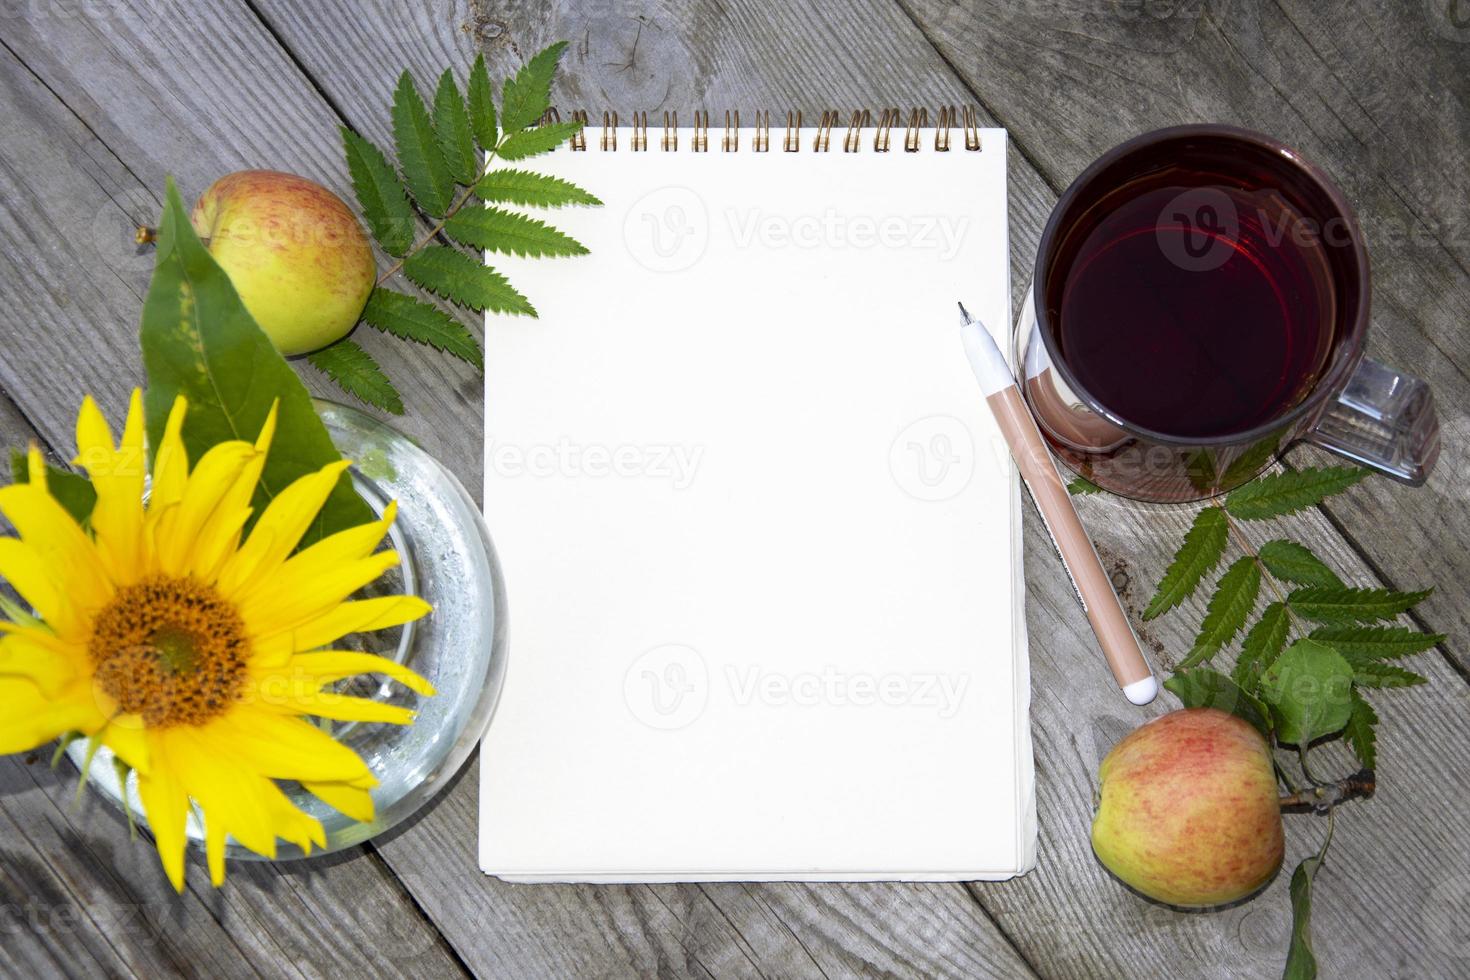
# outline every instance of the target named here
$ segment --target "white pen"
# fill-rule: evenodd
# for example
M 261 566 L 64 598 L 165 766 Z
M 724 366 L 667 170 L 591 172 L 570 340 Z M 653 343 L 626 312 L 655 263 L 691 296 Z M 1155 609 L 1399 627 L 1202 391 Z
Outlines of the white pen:
M 961 303 L 963 345 L 976 377 L 1065 566 L 1117 684 L 1129 701 L 1136 705 L 1149 704 L 1157 695 L 1158 685 L 1119 600 L 1089 538 L 1002 352 L 983 324 L 971 318 Z

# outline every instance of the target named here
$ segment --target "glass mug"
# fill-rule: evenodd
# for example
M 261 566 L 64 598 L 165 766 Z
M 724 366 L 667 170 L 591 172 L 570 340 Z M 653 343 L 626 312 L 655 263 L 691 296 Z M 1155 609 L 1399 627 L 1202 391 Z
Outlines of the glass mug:
M 1041 236 L 1034 276 L 1017 328 L 1017 363 L 1023 370 L 1022 393 L 1052 448 L 1076 473 L 1115 493 L 1152 502 L 1198 501 L 1250 480 L 1290 443 L 1302 438 L 1415 486 L 1425 481 L 1439 454 L 1439 434 L 1432 394 L 1425 382 L 1363 357 L 1370 307 L 1369 264 L 1356 219 L 1339 188 L 1292 149 L 1260 134 L 1221 125 L 1190 125 L 1148 132 L 1109 151 L 1085 170 L 1060 197 Z

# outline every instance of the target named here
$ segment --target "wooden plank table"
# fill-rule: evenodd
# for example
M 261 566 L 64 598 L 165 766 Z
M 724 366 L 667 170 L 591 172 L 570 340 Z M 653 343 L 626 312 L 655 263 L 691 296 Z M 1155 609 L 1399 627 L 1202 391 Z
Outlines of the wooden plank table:
M 1295 145 L 1334 174 L 1360 211 L 1376 269 L 1372 354 L 1431 380 L 1439 399 L 1446 451 L 1434 479 L 1416 491 L 1376 478 L 1295 521 L 1297 530 L 1355 584 L 1438 585 L 1414 621 L 1450 638 L 1416 663 L 1432 683 L 1380 697 L 1380 796 L 1343 812 L 1329 863 L 1319 877 L 1313 923 L 1324 974 L 1365 977 L 1470 975 L 1470 747 L 1466 631 L 1470 610 L 1470 415 L 1470 23 L 1453 0 L 971 0 L 812 0 L 769 7 L 752 0 L 543 0 L 533 3 L 474 0 L 17 0 L 0 6 L 0 444 L 36 442 L 58 459 L 69 457 L 78 396 L 90 390 L 112 415 L 142 379 L 134 335 L 152 258 L 131 245 L 132 226 L 157 217 L 166 173 L 191 197 L 229 170 L 265 166 L 309 175 L 351 198 L 337 127 L 388 142 L 386 109 L 398 68 L 411 68 L 422 84 L 483 50 L 499 76 L 555 38 L 572 40 L 555 96 L 563 108 L 772 110 L 977 104 L 984 124 L 1009 128 L 1013 281 L 1021 291 L 1045 217 L 1058 193 L 1092 157 L 1131 134 L 1165 124 L 1211 119 L 1261 129 Z M 476 870 L 474 765 L 415 822 L 369 845 L 316 863 L 236 866 L 226 888 L 212 893 L 196 868 L 183 895 L 173 895 L 147 843 L 129 841 L 122 820 L 89 794 L 73 802 L 74 772 L 52 772 L 41 755 L 0 760 L 0 974 L 13 975 L 766 976 L 853 975 L 1276 976 L 1289 930 L 1285 874 L 1252 903 L 1206 915 L 1178 915 L 1133 897 L 1104 875 L 1086 841 L 1097 763 L 1115 739 L 1172 702 L 1132 712 L 1096 666 L 1091 637 L 1033 512 L 1026 532 L 1041 865 L 1025 878 L 998 884 L 514 886 Z M 405 428 L 479 493 L 481 381 L 472 369 L 432 352 L 369 335 L 362 340 L 405 390 Z M 1139 610 L 1193 512 L 1093 496 L 1082 505 L 1131 608 Z M 1167 665 L 1188 643 L 1177 616 L 1142 631 Z M 1288 822 L 1288 864 L 1317 848 L 1322 822 L 1298 816 Z M 1289 462 L 1312 461 L 1316 451 L 1294 448 Z

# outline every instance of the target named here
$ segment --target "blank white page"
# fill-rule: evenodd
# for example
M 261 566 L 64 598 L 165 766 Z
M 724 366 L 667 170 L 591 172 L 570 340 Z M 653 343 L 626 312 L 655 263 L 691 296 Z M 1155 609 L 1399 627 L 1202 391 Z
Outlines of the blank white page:
M 777 126 L 768 153 L 751 153 L 753 130 L 742 130 L 738 152 L 722 152 L 717 125 L 705 153 L 690 152 L 693 132 L 681 129 L 677 151 L 662 151 L 657 125 L 644 152 L 631 151 L 632 130 L 619 130 L 616 151 L 600 149 L 602 130 L 589 128 L 585 153 L 563 148 L 527 167 L 576 181 L 606 203 L 543 215 L 589 248 L 587 257 L 527 260 L 493 254 L 488 260 L 535 304 L 540 317 L 487 316 L 485 513 L 508 581 L 510 644 L 504 692 L 481 752 L 480 861 L 485 872 L 518 880 L 921 880 L 1006 878 L 1034 865 L 1035 824 L 1017 476 L 961 349 L 957 300 L 1004 338 L 1010 325 L 1004 130 L 982 130 L 982 151 L 967 151 L 958 127 L 949 152 L 936 151 L 928 129 L 917 153 L 904 152 L 899 128 L 888 153 L 874 153 L 869 129 L 857 153 L 843 153 L 839 126 L 826 153 L 812 152 L 813 129 L 802 132 L 800 152 L 783 152 Z

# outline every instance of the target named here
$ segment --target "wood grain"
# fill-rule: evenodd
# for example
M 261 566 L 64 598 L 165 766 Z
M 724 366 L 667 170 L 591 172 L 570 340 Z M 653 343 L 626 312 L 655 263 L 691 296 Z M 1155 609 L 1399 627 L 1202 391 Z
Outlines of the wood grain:
M 128 244 L 132 225 L 156 215 L 164 173 L 176 173 L 188 197 L 222 173 L 247 166 L 279 166 L 349 191 L 334 130 L 342 122 L 386 144 L 386 107 L 397 68 L 410 67 L 422 84 L 483 48 L 500 75 L 555 37 L 573 39 L 556 97 L 564 107 L 821 109 L 979 101 L 1011 134 L 1012 281 L 1019 295 L 1054 194 L 1089 158 L 1136 129 L 1202 115 L 1246 123 L 1296 141 L 1341 177 L 1373 235 L 1429 226 L 1428 238 L 1374 247 L 1380 272 L 1375 352 L 1431 379 L 1451 412 L 1464 397 L 1465 264 L 1465 51 L 1458 39 L 1414 26 L 1412 5 L 1062 4 L 1008 0 L 981 6 L 863 0 L 768 7 L 751 2 L 321 3 L 136 0 L 55 14 L 37 5 L 1 19 L 0 235 L 1 390 L 0 436 L 67 447 L 78 392 L 91 389 L 115 412 L 138 377 L 133 329 L 150 262 Z M 15 762 L 0 770 L 0 810 L 17 828 L 63 826 L 52 842 L 32 837 L 0 871 L 0 882 L 22 894 L 58 894 L 91 909 L 104 889 L 130 888 L 193 938 L 155 944 L 93 921 L 65 944 L 41 928 L 0 952 L 6 970 L 172 973 L 213 963 L 220 971 L 452 973 L 462 964 L 479 975 L 1140 975 L 1277 976 L 1288 926 L 1284 876 L 1250 904 L 1210 915 L 1179 915 L 1138 900 L 1106 877 L 1086 845 L 1095 766 L 1114 740 L 1167 704 L 1137 713 L 1116 696 L 1034 514 L 1026 532 L 1042 865 L 1025 879 L 987 886 L 815 885 L 515 886 L 482 877 L 474 865 L 474 767 L 421 817 L 355 858 L 297 869 L 236 868 L 230 889 L 173 912 L 145 846 L 122 845 L 111 813 L 56 817 L 63 780 Z M 1445 653 L 1418 658 L 1432 685 L 1375 698 L 1383 723 L 1380 797 L 1344 812 L 1313 916 L 1325 972 L 1347 975 L 1453 975 L 1470 953 L 1458 910 L 1470 893 L 1470 865 L 1462 851 L 1470 754 L 1464 682 L 1453 669 L 1466 613 L 1462 549 L 1466 511 L 1459 481 L 1408 492 L 1374 479 L 1297 526 L 1321 554 L 1357 582 L 1442 583 L 1422 622 L 1454 633 Z M 369 336 L 367 345 L 406 391 L 408 430 L 478 489 L 481 397 L 475 372 L 434 353 Z M 1136 613 L 1191 515 L 1187 508 L 1151 508 L 1090 497 L 1083 510 Z M 1189 615 L 1176 612 L 1143 632 L 1166 655 L 1187 648 Z M 1291 861 L 1314 849 L 1321 821 L 1294 816 L 1288 830 Z M 110 878 L 64 858 L 104 848 L 120 868 Z M 1464 469 L 1463 438 L 1446 446 L 1451 473 Z M 1391 533 L 1344 535 L 1336 528 L 1382 528 L 1392 513 Z M 448 942 L 407 914 L 415 903 Z M 1323 768 L 1350 765 L 1334 747 Z M 314 938 L 342 935 L 347 952 Z

